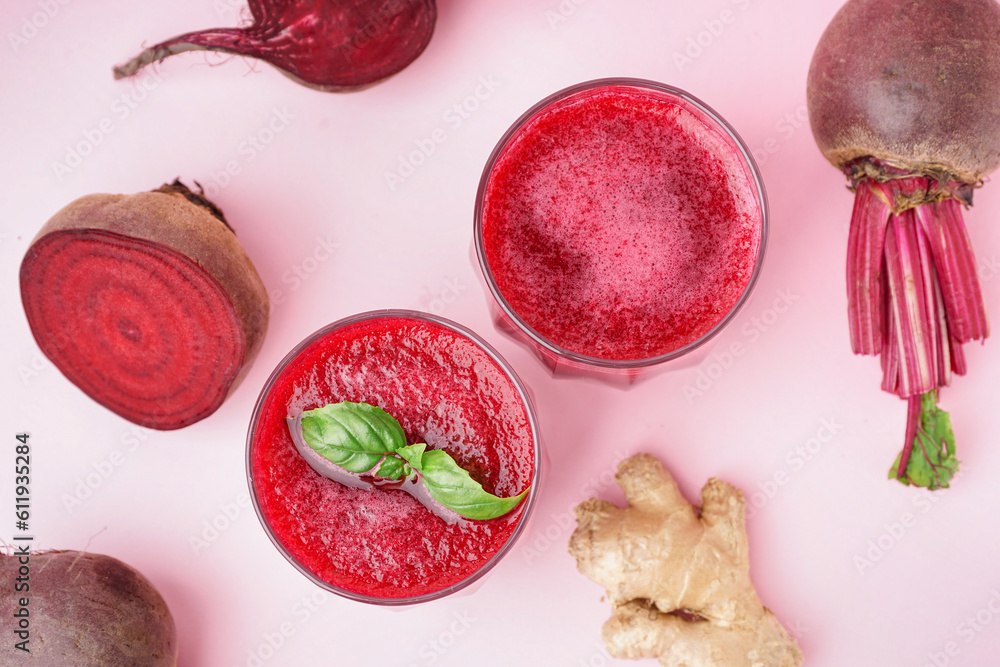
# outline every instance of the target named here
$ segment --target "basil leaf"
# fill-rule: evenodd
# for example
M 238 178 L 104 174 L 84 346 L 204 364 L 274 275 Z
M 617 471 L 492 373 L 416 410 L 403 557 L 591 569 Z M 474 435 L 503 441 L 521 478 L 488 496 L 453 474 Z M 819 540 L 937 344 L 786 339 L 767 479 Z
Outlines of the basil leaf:
M 380 408 L 364 403 L 342 402 L 303 412 L 301 421 L 303 440 L 321 456 L 350 472 L 363 473 L 370 471 L 388 455 L 407 445 L 405 435 L 398 421 Z
M 377 476 L 388 479 L 397 480 L 410 474 L 411 470 L 404 460 L 393 456 L 387 456 L 382 462 L 376 473 Z
M 405 435 L 398 421 L 380 408 L 364 403 L 342 402 L 303 412 L 298 420 L 301 430 L 301 438 L 316 454 L 351 473 L 360 474 L 370 472 L 377 467 L 376 475 L 387 479 L 396 480 L 416 474 L 419 485 L 406 485 L 405 491 L 413 495 L 433 512 L 450 523 L 455 514 L 471 520 L 486 520 L 500 517 L 515 508 L 527 494 L 528 490 L 510 498 L 501 498 L 488 493 L 444 450 L 428 450 L 426 443 L 407 445 Z M 451 512 L 441 512 L 441 506 Z M 315 470 L 317 464 L 310 462 Z
M 486 520 L 499 517 L 513 510 L 527 494 L 527 489 L 516 496 L 508 498 L 501 498 L 489 493 L 464 470 L 454 460 L 445 450 L 430 450 L 422 453 L 420 466 L 413 466 L 421 475 L 422 481 L 433 498 L 442 505 L 465 518 L 475 520 Z
M 395 453 L 411 465 L 415 469 L 419 471 L 422 469 L 422 458 L 427 447 L 426 443 L 419 443 L 398 449 Z

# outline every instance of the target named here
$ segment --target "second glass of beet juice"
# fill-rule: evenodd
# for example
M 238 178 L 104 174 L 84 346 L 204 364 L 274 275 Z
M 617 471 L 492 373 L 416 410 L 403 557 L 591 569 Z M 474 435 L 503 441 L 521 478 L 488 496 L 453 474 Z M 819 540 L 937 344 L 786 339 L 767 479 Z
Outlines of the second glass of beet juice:
M 325 590 L 359 601 L 384 605 L 411 604 L 436 599 L 466 587 L 486 573 L 510 550 L 527 520 L 537 492 L 541 455 L 538 428 L 527 391 L 508 364 L 475 333 L 443 318 L 415 311 L 389 310 L 364 313 L 335 322 L 310 336 L 285 357 L 265 384 L 251 420 L 247 449 L 248 480 L 255 509 L 269 538 L 292 565 Z M 429 449 L 445 449 L 488 493 L 509 498 L 529 488 L 527 496 L 508 514 L 491 520 L 446 522 L 406 492 L 391 488 L 355 488 L 318 474 L 295 447 L 287 422 L 307 410 L 345 401 L 377 405 L 401 423 L 408 444 L 427 443 Z
M 566 88 L 535 105 L 506 132 L 487 162 L 478 191 L 475 214 L 475 247 L 486 284 L 494 297 L 497 326 L 527 343 L 556 374 L 580 374 L 630 382 L 702 346 L 730 322 L 752 291 L 763 261 L 767 232 L 767 203 L 762 181 L 749 150 L 731 127 L 708 106 L 683 91 L 659 83 L 635 79 L 601 79 Z

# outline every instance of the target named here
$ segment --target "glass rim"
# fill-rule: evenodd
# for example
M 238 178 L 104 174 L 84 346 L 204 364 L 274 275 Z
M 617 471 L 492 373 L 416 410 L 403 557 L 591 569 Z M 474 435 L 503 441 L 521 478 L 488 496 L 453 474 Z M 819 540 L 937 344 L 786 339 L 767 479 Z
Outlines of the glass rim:
M 629 77 L 610 77 L 589 80 L 566 87 L 547 96 L 529 108 L 508 128 L 497 143 L 486 162 L 477 191 L 474 216 L 474 239 L 477 257 L 487 285 L 496 303 L 507 317 L 536 344 L 557 356 L 586 366 L 609 370 L 636 370 L 649 367 L 684 356 L 712 339 L 734 319 L 751 295 L 761 273 L 768 243 L 769 223 L 769 208 L 762 176 L 751 151 L 738 133 L 724 118 L 708 105 L 685 90 L 656 81 Z M 487 258 L 483 230 L 483 210 L 486 187 L 497 160 L 517 132 L 540 112 L 553 104 L 578 93 L 598 88 L 614 86 L 643 88 L 667 94 L 685 101 L 719 126 L 732 140 L 742 157 L 754 183 L 760 208 L 760 235 L 756 259 L 749 280 L 735 303 L 722 318 L 700 337 L 676 349 L 662 354 L 640 359 L 618 360 L 592 356 L 569 350 L 541 335 L 516 312 L 499 289 Z
M 342 318 L 315 331 L 297 344 L 275 367 L 264 384 L 257 399 L 248 428 L 245 461 L 248 488 L 255 513 L 269 539 L 279 552 L 291 565 L 315 584 L 329 592 L 355 601 L 381 606 L 402 606 L 431 601 L 447 596 L 467 587 L 482 578 L 513 548 L 528 522 L 537 497 L 542 467 L 542 457 L 540 431 L 530 394 L 510 364 L 483 338 L 465 326 L 434 314 L 406 309 L 383 309 L 364 312 Z M 501 547 L 474 572 L 462 580 L 436 591 L 413 596 L 391 598 L 374 596 L 345 589 L 324 580 L 296 559 L 283 544 L 264 515 L 256 490 L 253 460 L 255 433 L 264 405 L 278 379 L 293 361 L 313 344 L 335 331 L 354 324 L 381 319 L 408 319 L 433 323 L 467 338 L 492 359 L 512 384 L 516 391 L 526 414 L 532 440 L 533 464 L 529 490 L 513 531 Z

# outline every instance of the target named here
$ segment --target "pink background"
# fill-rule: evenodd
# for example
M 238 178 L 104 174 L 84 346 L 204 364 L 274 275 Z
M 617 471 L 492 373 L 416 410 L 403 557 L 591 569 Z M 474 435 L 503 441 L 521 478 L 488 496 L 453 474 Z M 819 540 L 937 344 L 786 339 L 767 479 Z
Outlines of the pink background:
M 566 549 L 573 506 L 591 495 L 621 500 L 610 476 L 617 461 L 634 451 L 653 451 L 673 470 L 690 499 L 711 475 L 733 482 L 758 503 L 749 521 L 752 574 L 763 600 L 798 637 L 809 665 L 987 665 L 1000 649 L 1000 540 L 995 509 L 1000 503 L 1000 457 L 994 421 L 1000 386 L 1000 352 L 995 341 L 967 346 L 970 373 L 942 395 L 958 435 L 962 472 L 950 491 L 931 495 L 884 479 L 903 440 L 904 404 L 881 391 L 879 363 L 849 352 L 843 267 L 851 199 L 842 177 L 818 154 L 805 119 L 805 77 L 813 47 L 840 0 L 762 2 L 755 0 L 684 2 L 581 0 L 440 1 L 438 28 L 427 51 L 403 74 L 359 94 L 322 94 L 295 84 L 266 65 L 196 53 L 182 54 L 126 83 L 113 81 L 110 67 L 155 41 L 184 31 L 238 23 L 238 0 L 180 0 L 140 3 L 123 0 L 15 0 L 0 8 L 0 172 L 5 212 L 0 221 L 0 282 L 5 310 L 0 368 L 6 460 L 0 466 L 0 539 L 13 535 L 13 435 L 28 430 L 33 446 L 33 526 L 37 548 L 85 549 L 118 557 L 144 572 L 163 593 L 177 621 L 182 666 L 313 665 L 615 665 L 599 644 L 600 625 L 610 613 L 602 590 L 579 574 Z M 753 298 L 702 361 L 624 390 L 588 381 L 552 378 L 527 350 L 495 330 L 470 252 L 473 203 L 482 167 L 499 136 L 530 105 L 564 86 L 604 76 L 642 76 L 686 89 L 726 117 L 756 154 L 767 187 L 772 223 L 767 261 Z M 467 325 L 495 344 L 533 391 L 550 466 L 531 523 L 513 551 L 474 591 L 415 608 L 383 610 L 326 595 L 288 565 L 268 541 L 248 503 L 244 464 L 245 431 L 259 388 L 284 354 L 317 328 L 358 311 L 389 307 L 429 310 Z M 33 234 L 57 209 L 84 193 L 146 191 L 178 176 L 201 183 L 230 220 L 274 297 L 273 319 L 261 355 L 243 385 L 215 415 L 182 431 L 163 433 L 140 430 L 93 403 L 41 357 L 21 312 L 17 268 Z M 987 184 L 967 216 L 991 313 L 1000 313 L 1000 188 Z M 446 138 L 393 190 L 385 178 L 432 136 Z M 742 354 L 723 355 L 737 342 Z

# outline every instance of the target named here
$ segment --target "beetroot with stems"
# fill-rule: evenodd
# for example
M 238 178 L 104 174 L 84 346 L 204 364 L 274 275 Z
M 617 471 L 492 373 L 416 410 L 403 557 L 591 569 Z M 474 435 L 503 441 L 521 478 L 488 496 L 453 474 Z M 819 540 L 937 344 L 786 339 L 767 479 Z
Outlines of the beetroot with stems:
M 26 554 L 0 554 L 0 615 L 6 626 L 0 637 L 0 665 L 28 664 L 43 667 L 136 667 L 176 667 L 178 650 L 175 622 L 165 601 L 151 582 L 137 570 L 113 557 L 76 551 L 49 551 Z M 26 618 L 27 628 L 21 636 L 14 631 L 21 627 L 14 619 Z
M 114 68 L 115 79 L 132 76 L 145 66 L 177 53 L 193 50 L 210 50 L 257 58 L 269 63 L 299 83 L 326 92 L 338 92 L 360 89 L 378 82 L 402 70 L 420 55 L 429 43 L 436 20 L 436 0 L 247 0 L 253 21 L 247 27 L 214 29 L 187 33 L 150 47 L 128 62 Z
M 849 0 L 831 21 L 817 46 L 808 75 L 808 104 L 812 131 L 823 154 L 848 177 L 856 196 L 848 243 L 847 284 L 851 341 L 855 354 L 881 355 L 884 388 L 909 402 L 904 446 L 889 475 L 904 483 L 933 488 L 945 487 L 958 468 L 949 416 L 937 407 L 937 389 L 950 384 L 951 376 L 967 372 L 961 344 L 988 336 L 988 324 L 974 256 L 962 216 L 962 207 L 971 205 L 973 191 L 1000 163 L 1000 7 L 995 0 Z
M 135 424 L 167 431 L 186 426 L 212 414 L 240 382 L 260 349 L 268 323 L 269 299 L 262 281 L 218 208 L 177 181 L 151 192 L 128 195 L 93 194 L 78 199 L 57 212 L 33 240 L 20 266 L 21 299 L 33 334 L 43 353 L 74 383 L 95 400 Z

